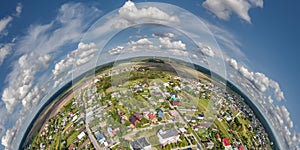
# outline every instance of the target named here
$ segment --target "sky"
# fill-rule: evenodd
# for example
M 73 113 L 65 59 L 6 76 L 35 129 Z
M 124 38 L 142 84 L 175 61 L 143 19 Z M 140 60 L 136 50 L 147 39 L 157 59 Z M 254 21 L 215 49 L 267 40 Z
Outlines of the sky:
M 58 1 L 13 1 L 0 2 L 0 112 L 1 116 L 0 127 L 1 149 L 13 149 L 13 144 L 19 140 L 22 135 L 21 129 L 25 129 L 31 118 L 45 101 L 75 72 L 83 72 L 85 67 L 96 61 L 110 61 L 117 54 L 131 55 L 132 53 L 123 54 L 124 50 L 140 54 L 139 49 L 145 48 L 160 52 L 162 48 L 172 50 L 166 52 L 177 55 L 189 57 L 195 61 L 200 61 L 205 58 L 210 64 L 220 61 L 225 63 L 228 79 L 243 90 L 262 110 L 272 125 L 278 127 L 276 130 L 281 141 L 292 147 L 299 147 L 300 129 L 298 90 L 300 71 L 300 52 L 298 47 L 300 31 L 299 1 L 287 2 L 276 0 L 271 1 L 263 0 L 242 0 L 238 1 L 230 0 L 194 0 L 184 1 L 180 0 L 140 1 L 127 2 L 122 0 Z M 170 32 L 183 33 L 190 38 L 201 43 L 196 43 L 199 49 L 192 52 L 189 42 L 181 36 L 174 37 L 169 34 L 161 36 L 151 36 L 151 32 L 147 30 L 147 36 L 143 37 L 128 38 L 128 40 L 120 41 L 105 47 L 105 42 L 116 33 L 134 25 L 150 22 L 172 27 L 178 30 L 164 30 Z M 134 33 L 141 36 L 146 32 Z M 129 32 L 125 33 L 122 38 L 128 36 Z M 103 56 L 98 58 L 97 53 Z M 75 64 L 76 70 L 72 70 Z M 118 41 L 118 37 L 113 40 Z

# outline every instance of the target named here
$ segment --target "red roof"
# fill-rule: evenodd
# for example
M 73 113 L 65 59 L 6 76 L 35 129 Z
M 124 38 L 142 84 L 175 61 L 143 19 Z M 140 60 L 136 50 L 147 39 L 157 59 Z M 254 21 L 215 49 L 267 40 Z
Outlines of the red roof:
M 176 101 L 171 101 L 171 104 L 174 106 L 180 106 L 180 102 Z
M 156 117 L 151 113 L 149 113 L 148 116 L 150 120 L 156 120 Z
M 241 143 L 238 149 L 239 150 L 244 150 L 244 147 Z
M 223 138 L 223 142 L 224 146 L 230 146 L 231 145 L 229 139 L 227 138 Z

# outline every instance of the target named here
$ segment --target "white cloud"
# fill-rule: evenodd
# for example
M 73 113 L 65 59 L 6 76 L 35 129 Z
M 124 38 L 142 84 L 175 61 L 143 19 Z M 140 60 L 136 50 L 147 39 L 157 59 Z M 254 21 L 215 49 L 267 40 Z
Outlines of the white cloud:
M 286 107 L 283 105 L 281 107 L 281 111 L 283 116 L 282 120 L 283 118 L 287 124 L 288 124 L 289 128 L 293 128 L 293 122 L 290 117 L 290 114 Z
M 91 43 L 87 44 L 80 42 L 78 45 L 77 49 L 76 49 L 69 54 L 68 54 L 66 58 L 62 59 L 62 60 L 55 64 L 54 68 L 52 71 L 54 80 L 55 80 L 54 87 L 58 87 L 56 86 L 63 80 L 61 79 L 67 76 L 61 77 L 62 74 L 67 72 L 67 75 L 70 75 L 72 67 L 75 66 L 81 67 L 79 66 L 82 65 L 86 63 L 92 58 L 93 58 L 95 54 L 98 50 L 95 43 Z
M 276 81 L 273 80 L 268 78 L 265 74 L 258 72 L 252 72 L 250 71 L 245 67 L 244 66 L 238 67 L 239 66 L 236 60 L 231 58 L 228 58 L 227 61 L 231 66 L 231 67 L 237 71 L 244 77 L 253 83 L 257 89 L 261 92 L 265 92 L 272 89 L 275 97 L 279 102 L 285 98 L 283 93 L 279 85 Z
M 5 104 L 6 108 L 8 112 L 12 112 L 17 105 L 26 97 L 34 83 L 35 79 L 35 74 L 38 72 L 43 70 L 48 67 L 49 61 L 50 63 L 51 58 L 49 55 L 41 56 L 39 56 L 34 53 L 29 53 L 31 54 L 26 54 L 20 57 L 17 64 L 14 67 L 15 71 L 9 74 L 8 79 L 9 83 L 8 87 L 4 89 L 2 96 L 2 99 Z
M 5 149 L 10 149 L 8 148 L 12 145 L 10 145 L 13 137 L 15 136 L 15 132 L 10 130 L 9 128 L 6 132 L 6 135 L 2 137 L 2 145 L 3 145 L 7 148 Z
M 56 28 L 53 21 L 49 24 L 32 26 L 29 30 L 28 35 L 26 36 L 20 41 L 16 43 L 17 47 L 17 53 L 22 55 L 14 66 L 12 72 L 8 76 L 6 80 L 8 81 L 8 87 L 4 89 L 2 94 L 2 98 L 8 111 L 12 112 L 16 106 L 20 103 L 31 90 L 31 89 L 35 83 L 35 74 L 47 68 L 51 58 L 50 53 L 58 50 L 58 48 L 68 43 L 72 42 L 79 41 L 81 36 L 83 32 L 87 27 L 84 16 L 84 12 L 90 15 L 91 10 L 78 3 L 74 4 L 73 3 L 62 5 L 57 18 L 55 19 L 62 25 Z M 77 63 L 83 63 L 87 61 L 79 59 Z M 87 55 L 89 54 L 82 53 L 82 55 Z M 24 102 L 23 105 L 29 102 Z M 67 16 L 71 18 L 67 18 Z M 27 54 L 27 52 L 31 52 Z
M 273 100 L 271 96 L 268 96 L 268 102 L 272 104 L 273 102 Z
M 161 45 L 159 46 L 162 48 L 172 49 L 183 50 L 187 50 L 186 48 L 186 44 L 179 40 L 177 41 L 170 41 L 172 40 L 168 37 L 160 37 L 159 40 Z
M 207 46 L 203 44 L 199 44 L 199 48 L 201 52 L 205 55 L 210 57 L 214 57 L 215 55 L 215 54 L 211 47 Z
M 21 15 L 23 6 L 22 5 L 21 3 L 18 3 L 16 7 L 16 16 L 20 17 L 19 16 Z
M 156 37 L 167 37 L 171 39 L 175 38 L 176 37 L 175 34 L 171 33 L 154 33 L 153 32 L 152 37 L 158 38 Z
M 204 20 L 205 25 L 210 29 L 213 35 L 216 39 L 218 43 L 218 44 L 222 50 L 223 54 L 225 51 L 227 55 L 234 54 L 234 56 L 237 56 L 241 58 L 247 58 L 241 49 L 240 50 L 241 44 L 237 38 L 237 37 L 227 30 L 226 29 L 219 26 L 217 26 L 208 22 Z M 220 54 L 216 54 L 217 56 L 222 55 Z
M 232 13 L 236 13 L 240 18 L 250 23 L 251 21 L 251 19 L 249 15 L 249 9 L 255 7 L 263 7 L 263 0 L 207 0 L 201 5 L 213 13 L 219 18 L 221 19 L 228 20 L 230 17 Z
M 50 72 L 44 69 L 48 69 L 51 58 L 63 54 L 59 51 L 63 45 L 69 44 L 78 43 L 81 37 L 92 21 L 93 21 L 99 16 L 100 12 L 96 8 L 92 9 L 80 3 L 68 3 L 62 5 L 55 20 L 51 21 L 50 23 L 41 25 L 39 24 L 32 25 L 25 36 L 16 41 L 15 46 L 14 56 L 22 56 L 16 61 L 12 63 L 12 71 L 6 76 L 7 87 L 3 90 L 1 103 L 6 107 L 2 107 L 9 116 L 17 116 L 14 118 L 1 119 L 0 124 L 9 127 L 3 131 L 7 134 L 2 137 L 2 143 L 6 148 L 6 149 L 14 147 L 16 143 L 12 144 L 15 140 L 21 129 L 24 125 L 25 120 L 23 115 L 30 118 L 32 116 L 26 116 L 25 114 L 36 110 L 30 109 L 36 107 L 44 96 L 46 91 L 47 92 L 53 88 L 53 86 L 45 88 L 43 84 L 47 83 L 47 86 L 51 85 L 47 79 L 40 81 L 37 77 L 38 74 L 42 76 Z M 82 57 L 90 56 L 90 51 L 83 50 L 83 53 L 80 53 Z M 76 63 L 80 64 L 88 61 L 88 59 L 79 59 Z M 20 8 L 16 8 L 19 13 Z M 16 110 L 16 106 L 21 109 Z M 81 48 L 85 49 L 84 44 Z
M 98 11 L 91 9 L 80 3 L 67 3 L 62 5 L 55 20 L 47 24 L 31 26 L 28 32 L 27 36 L 23 37 L 18 44 L 19 53 L 24 53 L 34 51 L 45 54 L 50 53 L 54 51 L 57 51 L 64 45 L 78 42 L 85 31 L 89 27 L 89 23 L 95 19 L 99 15 Z
M 70 3 L 62 5 L 57 16 L 56 20 L 48 24 L 31 26 L 28 32 L 28 34 L 15 44 L 16 46 L 16 54 L 22 55 L 15 64 L 12 70 L 8 75 L 6 79 L 8 83 L 8 87 L 4 89 L 2 95 L 2 99 L 5 104 L 6 108 L 11 113 L 17 105 L 21 102 L 30 91 L 32 91 L 32 88 L 35 83 L 35 75 L 42 70 L 47 68 L 50 62 L 51 57 L 49 54 L 67 43 L 79 41 L 82 34 L 87 27 L 85 18 L 85 14 L 90 15 L 90 13 L 95 11 L 90 9 L 79 3 Z M 93 19 L 97 16 L 93 14 Z M 27 104 L 29 102 L 23 102 L 23 104 Z M 78 60 L 80 61 L 88 61 L 86 60 Z M 54 24 L 61 24 L 58 26 Z M 77 62 L 82 63 L 84 62 Z
M 2 32 L 13 19 L 11 16 L 7 16 L 9 17 L 6 17 L 0 20 L 0 34 Z
M 112 49 L 108 51 L 109 54 L 114 55 L 121 53 L 122 50 L 124 50 L 124 47 L 122 46 L 117 46 L 117 47 Z
M 227 61 L 231 66 L 232 67 L 236 70 L 238 70 L 238 65 L 236 60 L 231 58 L 229 59 L 228 57 Z
M 139 39 L 138 41 L 131 41 L 130 44 L 133 45 L 151 45 L 154 43 L 152 42 L 148 39 L 146 38 L 141 38 L 143 39 Z
M 8 55 L 11 53 L 12 48 L 13 44 L 11 43 L 7 43 L 9 44 L 0 45 L 0 64 L 1 66 L 4 60 L 7 56 Z
M 146 19 L 150 20 L 152 19 L 170 22 L 177 22 L 180 20 L 175 16 L 171 16 L 166 13 L 155 7 L 150 7 L 146 8 L 138 9 L 133 2 L 129 1 L 128 1 L 119 9 L 119 13 L 122 18 L 129 20 L 133 20 Z

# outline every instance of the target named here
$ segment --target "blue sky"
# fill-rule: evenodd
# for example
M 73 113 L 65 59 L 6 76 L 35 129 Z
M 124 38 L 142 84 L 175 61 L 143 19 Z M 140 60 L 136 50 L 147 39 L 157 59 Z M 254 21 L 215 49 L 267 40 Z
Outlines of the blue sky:
M 67 71 L 63 68 L 71 67 L 68 63 L 73 62 L 71 52 L 75 50 L 74 55 L 81 54 L 80 50 L 95 52 L 96 46 L 90 43 L 86 43 L 78 46 L 83 34 L 101 17 L 106 15 L 110 12 L 123 6 L 126 1 L 122 0 L 106 1 L 102 0 L 80 1 L 51 1 L 47 2 L 35 1 L 13 1 L 1 2 L 0 11 L 0 70 L 0 92 L 1 96 L 0 105 L 0 112 L 11 117 L 3 119 L 0 125 L 1 131 L 0 136 L 3 144 L 3 137 L 13 137 L 11 131 L 17 132 L 20 126 L 18 122 L 21 113 L 26 113 L 28 106 L 35 107 L 41 103 L 42 95 L 46 93 L 41 90 L 32 90 L 36 87 L 41 89 L 40 81 L 49 80 L 63 81 L 62 73 Z M 292 119 L 284 119 L 287 126 L 293 120 L 293 125 L 289 129 L 294 137 L 299 138 L 300 118 L 296 115 L 300 114 L 298 90 L 300 81 L 296 78 L 300 76 L 300 52 L 298 47 L 300 31 L 299 10 L 300 1 L 286 2 L 275 0 L 271 1 L 261 0 L 243 0 L 229 4 L 230 0 L 226 0 L 216 3 L 212 3 L 219 0 L 191 0 L 187 1 L 177 0 L 156 0 L 150 2 L 160 2 L 169 3 L 180 7 L 199 17 L 215 35 L 216 39 L 224 53 L 224 61 L 229 63 L 228 67 L 238 65 L 232 69 L 236 75 L 243 76 L 257 86 L 264 86 L 261 90 L 266 97 L 270 96 L 275 101 L 269 107 L 283 117 Z M 276 101 L 275 99 L 282 90 L 285 99 Z M 11 144 L 9 140 L 5 139 L 4 145 Z M 167 14 L 171 12 L 167 8 L 163 11 Z M 248 70 L 240 71 L 243 66 Z M 286 106 L 289 113 L 281 106 Z M 26 74 L 22 69 L 31 72 Z M 294 129 L 299 133 L 294 135 Z M 145 2 L 136 0 L 135 3 Z M 281 87 L 276 86 L 277 82 Z M 24 61 L 26 65 L 22 66 Z M 235 61 L 227 61 L 231 59 Z

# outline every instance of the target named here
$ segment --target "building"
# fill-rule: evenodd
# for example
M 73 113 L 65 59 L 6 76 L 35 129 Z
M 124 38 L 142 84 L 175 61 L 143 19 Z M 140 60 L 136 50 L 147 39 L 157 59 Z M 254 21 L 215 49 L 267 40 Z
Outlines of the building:
M 145 137 L 142 137 L 134 141 L 130 142 L 130 146 L 131 150 L 149 150 L 151 149 L 151 145 Z
M 76 137 L 80 140 L 86 135 L 84 132 L 82 132 Z
M 214 142 L 210 141 L 205 141 L 207 142 L 203 142 L 203 144 L 206 148 L 207 149 L 213 149 L 214 147 Z
M 140 120 L 138 120 L 138 118 L 136 116 L 132 115 L 129 117 L 129 121 L 132 125 L 136 126 L 139 122 L 140 124 Z
M 156 122 L 157 120 L 157 119 L 154 114 L 150 113 L 148 113 L 149 120 L 153 121 L 151 122 Z
M 204 119 L 204 114 L 197 114 L 197 119 L 202 120 Z
M 165 116 L 163 112 L 161 111 L 159 111 L 157 115 L 158 115 L 158 117 L 163 119 Z
M 172 100 L 171 103 L 172 106 L 177 107 L 181 105 L 182 104 L 178 101 Z
M 178 115 L 177 111 L 173 110 L 169 110 L 169 114 L 173 117 L 177 117 Z
M 159 138 L 159 142 L 164 146 L 171 143 L 176 143 L 180 138 L 179 139 L 180 135 L 179 136 L 178 131 L 176 129 L 172 128 L 173 129 L 166 130 L 160 129 L 157 134 L 158 138 Z
M 143 117 L 143 115 L 137 112 L 135 112 L 134 115 L 138 120 L 141 120 Z
M 231 146 L 230 142 L 228 138 L 223 138 L 222 142 L 224 147 L 225 147 L 225 150 L 231 150 L 232 149 Z
M 95 136 L 97 140 L 99 143 L 103 143 L 106 139 L 103 134 L 102 134 L 98 131 L 96 131 L 95 134 Z

